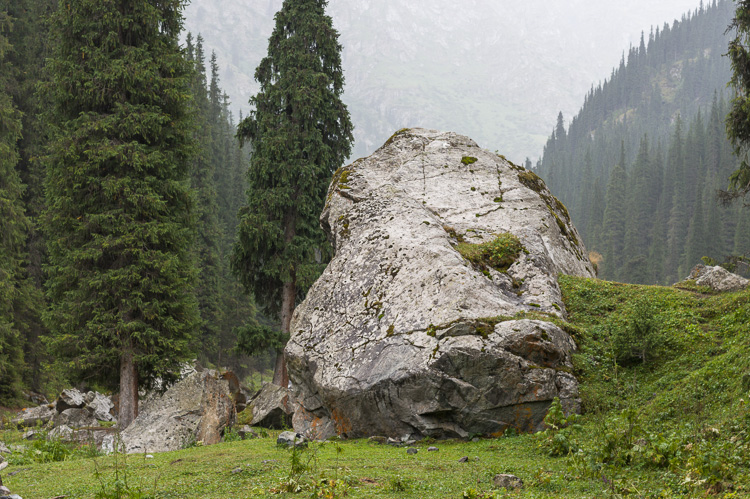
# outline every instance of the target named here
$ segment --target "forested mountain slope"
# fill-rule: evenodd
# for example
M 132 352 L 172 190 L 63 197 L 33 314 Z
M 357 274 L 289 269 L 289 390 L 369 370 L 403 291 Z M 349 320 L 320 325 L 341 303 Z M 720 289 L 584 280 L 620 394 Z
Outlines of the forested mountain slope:
M 538 171 L 558 197 L 567 205 L 588 249 L 601 254 L 600 276 L 607 279 L 638 283 L 672 283 L 684 277 L 705 255 L 720 261 L 729 255 L 741 255 L 750 252 L 750 224 L 740 206 L 721 207 L 716 198 L 716 191 L 727 187 L 727 178 L 738 166 L 726 137 L 724 121 L 731 96 L 726 88 L 731 72 L 729 61 L 725 56 L 729 35 L 725 33 L 734 12 L 734 2 L 722 0 L 654 31 L 636 47 L 632 48 L 609 79 L 589 92 L 582 108 L 566 131 L 562 114 L 545 148 Z

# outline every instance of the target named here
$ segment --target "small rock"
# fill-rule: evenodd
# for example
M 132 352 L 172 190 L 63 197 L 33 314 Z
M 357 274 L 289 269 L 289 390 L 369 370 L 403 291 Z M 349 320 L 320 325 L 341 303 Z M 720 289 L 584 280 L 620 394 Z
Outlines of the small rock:
M 289 431 L 285 431 L 280 434 L 277 440 L 277 445 L 291 447 L 306 447 L 307 443 L 304 438 L 301 434 Z
M 412 440 L 407 440 L 402 442 L 402 445 L 404 445 L 408 446 L 412 445 L 416 443 L 416 440 L 410 439 Z
M 147 459 L 153 459 L 154 457 L 153 455 L 149 454 L 148 454 L 144 457 Z
M 249 425 L 245 425 L 237 431 L 237 433 L 240 437 L 243 440 L 247 439 L 258 438 L 258 435 Z
M 67 389 L 62 391 L 56 402 L 56 409 L 59 414 L 68 409 L 79 409 L 84 407 L 86 403 L 84 396 L 78 389 Z
M 388 438 L 386 442 L 388 445 L 395 446 L 399 446 L 403 443 L 400 440 L 391 438 Z
M 464 456 L 457 461 L 460 463 L 465 463 L 469 461 L 469 460 L 468 456 Z
M 278 460 L 270 459 L 272 460 L 264 460 L 260 463 L 264 464 L 267 464 L 278 463 Z
M 388 439 L 386 437 L 382 436 L 373 436 L 368 439 L 368 441 L 375 442 L 380 444 L 384 444 L 387 443 Z
M 407 449 L 407 454 L 411 455 L 415 455 L 418 453 L 418 449 L 414 448 L 411 448 Z
M 519 489 L 523 488 L 523 484 L 522 480 L 518 477 L 510 474 L 498 474 L 494 476 L 493 481 L 494 486 L 498 488 L 512 489 Z
M 475 437 L 471 439 L 471 442 L 479 442 L 480 440 L 480 438 L 479 437 Z
M 41 438 L 41 434 L 39 431 L 35 430 L 27 430 L 21 437 L 25 440 L 35 440 Z
M 427 449 L 429 453 L 430 452 L 436 452 L 440 450 L 436 447 L 432 446 Z
M 237 468 L 231 471 L 232 474 L 237 474 L 242 472 L 244 470 L 241 468 Z
M 0 486 L 0 496 L 9 496 L 10 494 L 10 489 L 4 486 Z
M 4 469 L 9 465 L 7 461 L 2 461 L 4 462 L 0 462 L 0 471 L 2 471 Z
M 13 452 L 2 442 L 0 442 L 0 454 L 10 454 Z

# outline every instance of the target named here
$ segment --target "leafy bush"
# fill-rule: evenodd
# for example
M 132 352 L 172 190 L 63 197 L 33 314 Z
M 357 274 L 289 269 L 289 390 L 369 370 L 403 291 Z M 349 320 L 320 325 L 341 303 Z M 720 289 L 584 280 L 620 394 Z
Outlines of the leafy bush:
M 537 435 L 539 447 L 544 450 L 552 457 L 565 456 L 576 451 L 578 447 L 573 438 L 573 432 L 580 431 L 580 425 L 576 424 L 578 417 L 575 413 L 565 416 L 559 397 L 555 397 L 544 419 L 546 429 Z

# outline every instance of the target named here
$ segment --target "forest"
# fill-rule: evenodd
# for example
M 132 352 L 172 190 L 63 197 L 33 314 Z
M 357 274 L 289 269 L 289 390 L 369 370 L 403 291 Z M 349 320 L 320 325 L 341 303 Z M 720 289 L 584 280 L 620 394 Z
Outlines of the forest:
M 51 291 L 56 270 L 50 260 L 50 251 L 55 251 L 53 240 L 64 235 L 54 229 L 67 223 L 61 217 L 65 207 L 55 205 L 53 178 L 51 165 L 57 152 L 51 144 L 63 135 L 56 106 L 53 74 L 62 75 L 60 50 L 52 45 L 59 41 L 48 36 L 56 7 L 56 1 L 20 0 L 0 2 L 0 205 L 3 235 L 0 252 L 0 403 L 9 404 L 20 403 L 22 389 L 48 393 L 58 391 L 76 379 L 95 387 L 104 376 L 99 369 L 73 377 L 71 359 L 62 355 L 69 337 L 62 337 L 57 344 L 49 333 Z M 274 352 L 249 357 L 236 349 L 236 328 L 254 323 L 258 309 L 230 270 L 229 255 L 236 237 L 238 211 L 246 201 L 248 148 L 241 149 L 235 132 L 239 118 L 232 115 L 227 95 L 222 91 L 215 55 L 205 53 L 203 37 L 187 34 L 179 57 L 184 60 L 185 116 L 187 157 L 184 184 L 191 205 L 189 233 L 181 235 L 191 242 L 182 255 L 196 285 L 190 288 L 197 310 L 182 357 L 193 355 L 203 364 L 231 368 L 241 376 L 270 367 Z M 86 212 L 85 199 L 81 199 L 77 217 Z M 95 182 L 96 172 L 90 172 L 89 182 Z M 56 144 L 69 152 L 69 145 Z
M 536 168 L 555 194 L 567 205 L 589 250 L 598 254 L 600 278 L 632 283 L 669 285 L 684 279 L 703 258 L 720 263 L 746 256 L 750 247 L 750 224 L 741 202 L 723 206 L 716 193 L 728 187 L 728 178 L 740 166 L 724 127 L 733 94 L 727 86 L 732 74 L 729 57 L 725 57 L 731 33 L 726 30 L 734 15 L 734 2 L 719 1 L 644 35 L 639 46 L 631 47 L 609 79 L 590 89 L 583 106 L 567 127 L 561 114 Z M 740 263 L 739 271 L 748 269 Z

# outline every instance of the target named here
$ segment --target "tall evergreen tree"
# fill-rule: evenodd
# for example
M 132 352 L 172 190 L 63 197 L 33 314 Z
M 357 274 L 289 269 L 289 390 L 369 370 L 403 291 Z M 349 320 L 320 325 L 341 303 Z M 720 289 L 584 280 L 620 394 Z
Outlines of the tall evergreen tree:
M 344 86 L 344 78 L 341 66 L 341 48 L 331 18 L 325 14 L 326 0 L 285 0 L 275 19 L 275 28 L 269 40 L 268 53 L 256 70 L 255 77 L 260 85 L 260 92 L 250 100 L 253 111 L 240 125 L 238 135 L 253 146 L 249 172 L 248 205 L 241 210 L 237 242 L 234 249 L 233 266 L 242 283 L 271 312 L 279 316 L 282 335 L 287 335 L 297 297 L 305 292 L 319 268 L 315 263 L 326 243 L 318 221 L 332 173 L 350 154 L 353 137 L 349 113 L 341 98 Z M 268 336 L 267 328 L 254 328 L 246 332 L 251 347 L 280 346 L 284 339 L 278 335 Z M 283 353 L 279 352 L 274 377 L 275 384 L 286 386 L 288 381 Z M 253 337 L 270 341 L 252 342 Z
M 750 0 L 737 0 L 736 12 L 730 28 L 735 30 L 735 37 L 730 41 L 728 54 L 732 65 L 732 78 L 730 83 L 736 91 L 731 110 L 727 118 L 727 131 L 736 153 L 741 159 L 740 167 L 730 176 L 730 188 L 725 197 L 728 200 L 743 196 L 750 192 L 750 163 L 747 156 L 750 151 Z
M 6 12 L 13 19 L 13 29 L 5 33 L 13 48 L 5 54 L 2 70 L 2 77 L 8 85 L 5 89 L 20 113 L 23 133 L 17 142 L 17 163 L 15 168 L 24 187 L 22 199 L 28 223 L 25 229 L 25 241 L 24 270 L 29 279 L 18 291 L 23 291 L 15 308 L 15 325 L 20 334 L 27 369 L 22 375 L 27 386 L 41 391 L 44 378 L 50 373 L 43 365 L 50 360 L 41 339 L 46 333 L 41 317 L 41 311 L 45 308 L 43 290 L 44 278 L 42 267 L 45 256 L 45 244 L 39 226 L 40 215 L 44 210 L 44 194 L 43 190 L 44 168 L 40 160 L 47 142 L 44 119 L 40 116 L 44 110 L 49 108 L 49 99 L 45 93 L 36 91 L 40 83 L 47 80 L 48 76 L 44 69 L 48 46 L 48 38 L 46 20 L 56 4 L 56 0 L 0 0 L 0 11 Z
M 20 385 L 20 376 L 24 369 L 23 350 L 22 352 L 23 339 L 17 326 L 16 305 L 19 300 L 20 286 L 23 282 L 23 267 L 25 236 L 28 226 L 21 199 L 23 189 L 16 167 L 19 157 L 17 143 L 21 136 L 21 116 L 14 105 L 8 90 L 9 82 L 5 55 L 12 48 L 5 34 L 11 29 L 11 20 L 6 12 L 0 11 L 0 235 L 0 316 L 0 401 L 8 401 L 17 396 Z
M 48 290 L 52 306 L 47 319 L 54 337 L 53 347 L 69 361 L 72 375 L 79 379 L 94 381 L 120 391 L 119 426 L 124 429 L 138 414 L 138 389 L 151 387 L 158 378 L 169 384 L 178 377 L 180 364 L 190 356 L 189 346 L 199 321 L 192 286 L 194 267 L 190 251 L 193 232 L 190 212 L 192 201 L 188 180 L 189 161 L 192 145 L 188 111 L 190 67 L 178 45 L 184 2 L 180 0 L 153 2 L 126 0 L 115 3 L 96 0 L 70 0 L 61 4 L 53 20 L 54 54 L 49 64 L 53 79 L 49 89 L 55 102 L 56 131 L 47 168 L 47 225 L 50 260 Z

